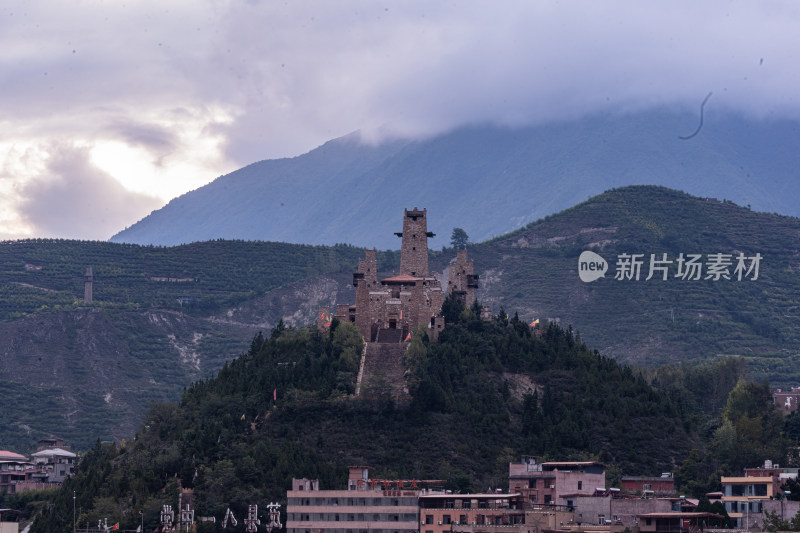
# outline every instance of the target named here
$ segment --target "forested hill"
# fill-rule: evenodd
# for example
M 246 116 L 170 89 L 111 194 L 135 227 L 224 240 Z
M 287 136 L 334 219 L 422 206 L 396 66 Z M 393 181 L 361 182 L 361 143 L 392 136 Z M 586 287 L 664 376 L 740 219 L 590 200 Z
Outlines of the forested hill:
M 249 504 L 284 500 L 292 476 L 319 478 L 321 488 L 344 487 L 348 464 L 371 464 L 377 477 L 447 480 L 448 488 L 465 491 L 507 487 L 508 463 L 527 453 L 555 459 L 598 459 L 607 463 L 612 479 L 620 474 L 651 474 L 674 470 L 697 442 L 695 422 L 685 407 L 653 388 L 636 372 L 592 351 L 569 331 L 550 323 L 538 335 L 516 318 L 500 317 L 486 323 L 451 299 L 444 308 L 449 322 L 438 344 L 428 343 L 426 335 L 414 337 L 407 352 L 409 399 L 395 403 L 380 380 L 365 384 L 365 397 L 352 397 L 362 340 L 352 324 L 334 322 L 326 335 L 313 328 L 298 330 L 276 327 L 268 338 L 256 337 L 245 355 L 225 366 L 216 378 L 196 383 L 186 391 L 180 404 L 161 403 L 151 408 L 135 438 L 118 449 L 98 444 L 89 454 L 79 474 L 64 485 L 51 512 L 43 514 L 34 526 L 36 531 L 67 532 L 73 489 L 83 510 L 77 521 L 93 523 L 104 512 L 124 529 L 137 527 L 141 509 L 147 531 L 156 524 L 161 504 L 174 504 L 178 482 L 194 489 L 197 516 L 222 516 L 229 506 L 239 517 Z M 718 372 L 716 388 L 730 390 L 737 376 Z
M 540 317 L 560 318 L 562 324 L 570 324 L 603 354 L 630 363 L 648 365 L 688 361 L 706 361 L 726 355 L 745 357 L 754 373 L 782 386 L 798 385 L 800 373 L 800 219 L 757 212 L 722 199 L 700 198 L 662 187 L 640 186 L 614 189 L 512 233 L 467 249 L 481 278 L 481 301 L 518 311 L 525 321 Z M 608 270 L 603 278 L 586 284 L 578 276 L 578 259 L 584 250 L 592 250 L 608 262 Z M 641 269 L 638 279 L 615 279 L 618 257 L 640 253 Z M 703 269 L 699 279 L 678 277 L 678 257 L 699 254 Z M 739 279 L 734 270 L 740 253 L 749 258 L 761 255 L 757 280 L 752 273 Z M 731 262 L 724 277 L 709 277 L 708 263 L 718 253 Z M 659 269 L 648 281 L 651 256 L 661 261 L 666 256 L 667 280 Z
M 264 242 L 216 241 L 169 248 L 95 242 L 36 239 L 0 243 L 0 423 L 0 448 L 28 452 L 41 437 L 57 436 L 78 449 L 87 449 L 96 439 L 117 440 L 131 437 L 149 401 L 177 399 L 185 385 L 215 373 L 224 362 L 235 358 L 258 331 L 270 329 L 286 312 L 298 314 L 298 321 L 305 325 L 320 303 L 338 292 L 337 278 L 347 278 L 364 251 L 351 246 L 319 247 Z M 274 299 L 274 305 L 263 305 L 256 311 L 229 317 L 227 311 L 260 298 Z M 92 267 L 94 275 L 92 304 L 83 302 L 85 268 Z M 303 287 L 291 287 L 297 280 L 305 280 Z M 395 253 L 380 254 L 390 262 Z
M 78 448 L 88 447 L 97 437 L 117 440 L 131 436 L 149 400 L 178 398 L 185 384 L 214 374 L 224 362 L 235 358 L 256 333 L 270 330 L 280 319 L 299 328 L 314 321 L 318 307 L 354 302 L 352 275 L 364 250 L 344 244 L 332 247 L 237 241 L 213 241 L 169 248 L 108 243 L 48 240 L 0 242 L 0 401 L 1 447 L 25 451 L 44 435 L 61 436 Z M 642 366 L 689 361 L 701 363 L 732 355 L 746 359 L 754 378 L 768 378 L 773 385 L 798 385 L 800 374 L 800 219 L 756 212 L 721 199 L 699 198 L 661 187 L 638 186 L 615 189 L 495 240 L 467 245 L 480 279 L 479 299 L 496 313 L 502 308 L 518 312 L 522 321 L 548 317 L 573 328 L 604 356 Z M 646 280 L 650 254 L 665 254 L 674 261 L 680 254 L 762 254 L 758 280 L 683 280 L 675 277 L 677 264 L 670 264 L 669 279 Z M 578 277 L 578 258 L 583 250 L 593 250 L 610 263 L 605 278 L 586 284 Z M 646 262 L 639 280 L 614 280 L 616 258 L 623 253 L 643 255 Z M 443 271 L 455 254 L 453 249 L 430 251 L 431 270 Z M 90 307 L 82 302 L 85 267 L 94 269 L 94 301 Z M 378 252 L 380 271 L 390 276 L 399 262 L 398 252 Z M 429 229 L 436 232 L 455 224 L 429 209 Z M 403 205 L 386 215 L 399 225 Z

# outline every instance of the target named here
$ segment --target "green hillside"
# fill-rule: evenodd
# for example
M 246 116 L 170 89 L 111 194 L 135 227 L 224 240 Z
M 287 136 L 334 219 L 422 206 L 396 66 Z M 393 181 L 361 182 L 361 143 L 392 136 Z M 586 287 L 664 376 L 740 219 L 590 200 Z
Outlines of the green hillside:
M 197 515 L 222 515 L 229 506 L 239 515 L 248 504 L 284 500 L 292 477 L 318 477 L 323 488 L 342 486 L 348 464 L 373 465 L 378 476 L 423 479 L 444 479 L 452 490 L 482 490 L 507 487 L 508 463 L 530 453 L 558 459 L 589 458 L 605 460 L 612 471 L 647 474 L 673 469 L 698 441 L 689 419 L 679 414 L 681 406 L 648 385 L 641 376 L 593 352 L 569 331 L 550 324 L 536 337 L 527 325 L 514 318 L 482 322 L 470 312 L 457 312 L 442 334 L 440 345 L 417 336 L 408 351 L 410 400 L 395 404 L 390 397 L 352 398 L 348 379 L 355 376 L 361 341 L 353 325 L 335 323 L 330 334 L 322 335 L 315 330 L 274 330 L 269 338 L 256 337 L 247 353 L 222 369 L 217 378 L 197 383 L 187 390 L 180 404 L 157 404 L 149 411 L 135 440 L 120 448 L 96 445 L 79 474 L 62 488 L 51 511 L 41 514 L 33 529 L 64 532 L 72 525 L 63 519 L 74 489 L 83 510 L 78 523 L 93 522 L 104 513 L 123 528 L 136 528 L 141 510 L 148 530 L 156 523 L 161 503 L 174 503 L 177 482 L 194 489 Z
M 615 189 L 510 234 L 468 248 L 482 279 L 481 300 L 518 311 L 526 321 L 539 317 L 559 318 L 562 324 L 569 324 L 602 353 L 622 361 L 644 365 L 710 360 L 725 355 L 743 356 L 750 364 L 752 371 L 776 384 L 791 385 L 800 380 L 800 219 L 756 212 L 723 200 L 698 198 L 661 187 L 641 186 Z M 676 278 L 677 264 L 670 264 L 669 279 L 663 281 L 660 274 L 646 282 L 651 254 L 661 259 L 663 252 L 673 261 L 681 254 L 732 254 L 731 280 L 689 280 Z M 578 277 L 578 258 L 583 250 L 594 250 L 610 264 L 606 277 L 588 284 Z M 640 280 L 614 280 L 617 257 L 621 254 L 644 254 Z M 762 255 L 758 279 L 736 280 L 733 271 L 738 253 Z
M 141 246 L 94 241 L 78 241 L 34 239 L 0 242 L 0 320 L 18 318 L 37 311 L 80 305 L 84 294 L 84 273 L 91 265 L 94 274 L 93 297 L 95 305 L 134 308 L 158 308 L 178 309 L 197 314 L 208 314 L 252 298 L 280 286 L 323 272 L 350 271 L 363 253 L 362 249 L 344 245 L 330 247 L 297 245 L 282 243 L 231 241 L 211 241 L 172 247 Z M 394 254 L 387 251 L 390 262 Z
M 364 251 L 350 246 L 318 247 L 277 243 L 217 241 L 167 248 L 82 241 L 46 240 L 0 242 L 0 371 L 0 426 L 0 446 L 26 452 L 43 436 L 59 436 L 77 448 L 88 448 L 96 439 L 117 440 L 131 436 L 150 401 L 177 400 L 185 385 L 214 374 L 224 363 L 238 356 L 266 318 L 254 314 L 235 320 L 223 320 L 226 310 L 267 294 L 278 293 L 290 283 L 323 273 L 348 274 Z M 94 269 L 93 304 L 83 303 L 84 273 L 88 265 Z M 388 251 L 380 255 L 391 261 L 396 254 Z
M 257 332 L 270 330 L 280 318 L 299 327 L 312 322 L 319 306 L 354 302 L 351 276 L 364 249 L 343 245 L 325 247 L 242 241 L 215 241 L 168 248 L 107 243 L 52 240 L 0 242 L 0 360 L 1 446 L 25 452 L 42 436 L 59 436 L 82 449 L 98 438 L 116 440 L 131 436 L 150 400 L 177 400 L 185 385 L 212 375 L 241 352 Z M 498 313 L 502 307 L 526 322 L 545 317 L 573 329 L 604 356 L 639 366 L 715 361 L 725 356 L 743 356 L 754 379 L 768 378 L 773 385 L 796 385 L 800 379 L 800 279 L 800 221 L 794 218 L 755 212 L 722 200 L 707 200 L 656 186 L 615 189 L 507 235 L 468 247 L 480 278 L 479 299 Z M 679 253 L 762 255 L 758 280 L 675 280 L 675 263 L 668 279 L 614 281 L 616 257 L 623 253 L 678 255 Z M 587 284 L 578 278 L 578 257 L 583 250 L 593 250 L 610 262 L 606 278 Z M 94 303 L 88 307 L 82 302 L 85 267 L 94 269 Z M 431 251 L 431 269 L 440 272 L 454 256 L 453 250 Z M 378 259 L 381 270 L 389 274 L 399 262 L 398 252 L 380 252 Z

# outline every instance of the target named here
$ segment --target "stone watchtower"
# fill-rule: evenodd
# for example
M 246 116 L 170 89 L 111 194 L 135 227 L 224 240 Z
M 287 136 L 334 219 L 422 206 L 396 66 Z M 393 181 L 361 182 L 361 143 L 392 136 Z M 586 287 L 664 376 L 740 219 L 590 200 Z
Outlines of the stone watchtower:
M 365 250 L 365 258 L 358 261 L 358 271 L 353 274 L 353 284 L 356 288 L 356 312 L 354 321 L 363 338 L 370 340 L 372 336 L 372 325 L 379 322 L 380 311 L 375 309 L 375 298 L 370 296 L 371 293 L 377 291 L 379 286 L 377 276 L 377 265 L 376 250 Z M 341 321 L 345 317 L 339 317 Z
M 358 270 L 353 274 L 353 284 L 356 289 L 356 301 L 354 305 L 337 304 L 335 316 L 338 320 L 353 322 L 366 342 L 356 386 L 356 396 L 363 390 L 388 390 L 393 397 L 400 398 L 407 396 L 403 355 L 415 331 L 422 327 L 435 342 L 444 325 L 441 309 L 445 298 L 440 281 L 429 273 L 428 252 L 428 238 L 435 235 L 427 230 L 427 212 L 416 207 L 411 210 L 405 209 L 402 231 L 395 234 L 402 239 L 401 248 L 400 273 L 379 280 L 376 249 L 366 250 L 364 259 L 358 261 Z M 472 261 L 467 259 L 466 250 L 460 250 L 455 261 L 449 266 L 451 278 L 447 289 L 458 295 L 470 306 L 474 300 L 478 281 Z M 322 307 L 318 316 L 317 327 L 324 332 L 329 326 L 330 308 Z
M 427 238 L 436 235 L 427 231 L 426 208 L 420 211 L 416 207 L 410 211 L 405 209 L 402 232 L 394 233 L 402 238 L 401 249 L 401 255 L 400 274 L 418 277 L 428 277 L 428 253 Z
M 464 302 L 467 308 L 471 307 L 475 301 L 476 297 L 475 293 L 479 286 L 479 276 L 474 273 L 474 262 L 467 259 L 467 254 L 466 250 L 457 250 L 457 258 L 449 265 L 448 291 L 453 293 L 461 298 Z
M 93 271 L 91 266 L 87 267 L 85 275 L 84 294 L 84 302 L 88 304 L 88 303 L 92 303 L 93 293 L 92 295 L 93 287 Z

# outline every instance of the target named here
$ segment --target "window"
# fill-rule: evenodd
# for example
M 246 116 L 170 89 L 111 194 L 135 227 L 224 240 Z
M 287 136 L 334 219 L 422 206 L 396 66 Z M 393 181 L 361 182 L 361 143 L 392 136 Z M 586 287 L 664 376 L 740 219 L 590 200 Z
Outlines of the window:
M 443 524 L 450 524 L 451 522 L 451 517 L 449 514 L 445 514 L 444 516 L 443 514 L 443 521 L 442 519 Z
M 467 522 L 467 516 L 465 515 L 460 515 L 459 518 L 459 523 L 462 524 L 466 524 Z
M 582 490 L 582 481 L 578 481 L 578 490 Z
M 551 503 L 551 495 L 549 494 L 545 494 L 544 497 L 544 503 L 547 504 Z
M 432 524 L 434 520 L 433 517 L 433 515 L 429 514 L 427 515 L 425 515 L 425 523 L 428 524 Z
M 529 485 L 530 483 L 530 488 L 536 488 L 537 484 L 537 480 L 535 479 L 531 479 Z

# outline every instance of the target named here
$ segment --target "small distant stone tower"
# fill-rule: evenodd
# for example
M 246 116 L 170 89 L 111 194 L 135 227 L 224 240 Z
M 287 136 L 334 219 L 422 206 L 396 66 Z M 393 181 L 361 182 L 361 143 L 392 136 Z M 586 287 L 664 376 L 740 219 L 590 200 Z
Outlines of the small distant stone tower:
M 461 298 L 464 302 L 467 309 L 474 304 L 476 297 L 475 292 L 479 285 L 479 276 L 474 273 L 474 262 L 467 259 L 467 254 L 466 250 L 457 250 L 457 256 L 455 261 L 450 264 L 450 269 L 448 283 L 448 291 L 452 292 Z
M 395 234 L 402 238 L 400 274 L 418 277 L 428 277 L 428 253 L 427 238 L 436 235 L 427 231 L 426 208 L 420 211 L 416 207 L 410 211 L 406 209 L 403 224 L 403 231 Z
M 93 271 L 91 266 L 87 267 L 85 275 L 84 296 L 84 302 L 88 304 L 92 303 L 93 295 Z

